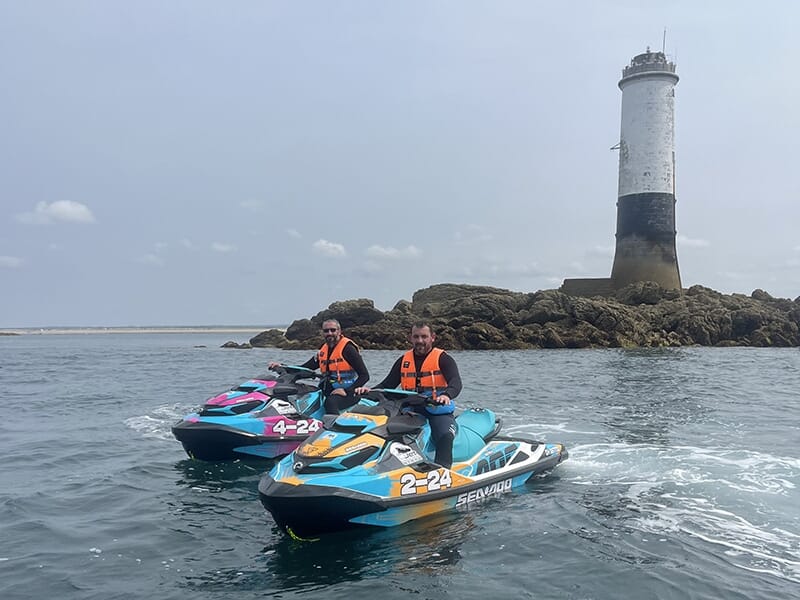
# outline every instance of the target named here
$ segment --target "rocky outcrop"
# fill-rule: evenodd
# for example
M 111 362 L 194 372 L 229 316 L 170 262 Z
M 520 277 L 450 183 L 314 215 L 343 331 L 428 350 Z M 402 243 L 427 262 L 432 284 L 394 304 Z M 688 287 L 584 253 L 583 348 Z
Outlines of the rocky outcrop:
M 253 346 L 249 342 L 239 343 L 232 341 L 228 341 L 219 346 L 222 348 L 245 349 L 252 349 Z
M 774 298 L 763 290 L 756 290 L 749 296 L 739 294 L 725 295 L 703 286 L 694 286 L 685 290 L 667 290 L 650 281 L 630 285 L 618 291 L 614 297 L 576 297 L 554 290 L 523 293 L 485 286 L 442 284 L 416 291 L 410 302 L 401 299 L 390 311 L 383 312 L 375 308 L 372 300 L 361 299 L 336 302 L 310 318 L 295 321 L 284 331 L 273 329 L 260 333 L 249 341 L 252 346 L 291 349 L 318 348 L 321 339 L 320 328 L 323 321 L 332 318 L 339 320 L 345 333 L 365 349 L 403 349 L 408 347 L 408 335 L 412 322 L 429 321 L 438 336 L 437 345 L 450 349 L 494 349 L 689 346 L 800 346 L 800 298 L 793 300 Z

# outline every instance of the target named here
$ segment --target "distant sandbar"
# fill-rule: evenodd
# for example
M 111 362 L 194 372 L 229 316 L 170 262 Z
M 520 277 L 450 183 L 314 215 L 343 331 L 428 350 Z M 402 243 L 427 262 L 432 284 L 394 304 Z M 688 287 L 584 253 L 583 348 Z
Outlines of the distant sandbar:
M 153 334 L 208 333 L 255 334 L 271 327 L 268 326 L 256 326 L 248 327 L 224 326 L 214 327 L 193 326 L 189 327 L 62 327 L 40 328 L 18 328 L 0 329 L 0 335 L 52 335 L 75 334 L 118 334 L 122 333 L 133 334 Z

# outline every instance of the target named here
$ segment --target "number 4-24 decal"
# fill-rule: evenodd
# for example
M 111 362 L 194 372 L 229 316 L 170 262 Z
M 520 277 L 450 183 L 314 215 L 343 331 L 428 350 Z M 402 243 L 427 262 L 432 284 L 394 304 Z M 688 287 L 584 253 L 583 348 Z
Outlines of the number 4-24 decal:
M 320 426 L 320 422 L 314 419 L 307 420 L 301 419 L 294 423 L 283 420 L 279 421 L 273 425 L 273 433 L 280 435 L 285 435 L 286 433 L 307 434 L 312 433 L 318 430 Z
M 450 471 L 446 469 L 430 471 L 424 476 L 417 478 L 414 473 L 405 473 L 400 477 L 401 489 L 401 495 L 412 495 L 422 493 L 431 492 L 450 487 L 452 483 Z

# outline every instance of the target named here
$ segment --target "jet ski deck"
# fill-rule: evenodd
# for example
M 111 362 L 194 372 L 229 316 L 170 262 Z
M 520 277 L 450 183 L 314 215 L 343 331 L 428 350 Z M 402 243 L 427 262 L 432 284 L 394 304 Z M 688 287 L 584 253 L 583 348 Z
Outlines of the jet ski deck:
M 312 436 L 263 476 L 259 485 L 259 498 L 280 527 L 302 537 L 359 526 L 393 526 L 442 511 L 467 509 L 491 497 L 506 493 L 556 466 L 569 456 L 564 445 L 511 437 L 498 437 L 500 422 L 491 410 L 479 409 L 464 410 L 456 417 L 457 433 L 454 445 L 454 464 L 448 469 L 432 462 L 433 450 L 426 419 L 417 414 L 406 414 L 394 404 L 382 402 L 373 408 L 358 407 L 337 417 L 325 419 L 325 428 Z

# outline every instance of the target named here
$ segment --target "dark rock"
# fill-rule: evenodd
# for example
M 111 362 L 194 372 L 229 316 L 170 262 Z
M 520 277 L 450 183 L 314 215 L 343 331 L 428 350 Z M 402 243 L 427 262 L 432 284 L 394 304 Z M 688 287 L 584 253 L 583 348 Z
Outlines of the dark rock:
M 288 341 L 283 331 L 276 329 L 271 329 L 260 333 L 250 339 L 249 342 L 253 347 L 282 347 L 283 344 L 288 343 Z
M 302 340 L 318 334 L 321 323 L 317 326 L 309 319 L 301 319 L 293 322 L 287 329 L 285 333 L 286 340 Z
M 770 294 L 765 291 L 761 289 L 755 289 L 751 294 L 751 298 L 756 300 L 767 301 L 774 299 Z
M 412 308 L 412 303 L 406 300 L 399 300 L 393 308 L 391 312 L 399 314 L 408 315 L 413 313 Z
M 667 290 L 655 282 L 646 281 L 642 282 L 633 283 L 617 291 L 615 295 L 618 300 L 623 304 L 636 306 L 642 304 L 654 305 L 664 300 L 672 300 L 680 297 L 680 290 Z
M 247 349 L 251 349 L 252 345 L 246 342 L 244 343 L 239 343 L 232 341 L 228 341 L 221 345 L 221 348 Z
M 383 317 L 383 313 L 374 307 L 373 301 L 369 299 L 358 299 L 354 300 L 341 301 L 332 303 L 327 309 L 320 312 L 311 319 L 312 324 L 316 327 L 316 334 L 318 335 L 323 322 L 328 319 L 335 319 L 339 321 L 343 329 L 348 329 L 356 325 L 368 325 L 380 321 Z
M 263 332 L 249 340 L 253 346 L 271 346 L 288 349 L 316 348 L 321 344 L 320 326 L 326 318 L 336 318 L 341 322 L 344 332 L 364 349 L 408 349 L 411 323 L 423 320 L 431 324 L 437 336 L 437 346 L 449 349 L 484 349 L 689 346 L 800 346 L 800 307 L 797 301 L 775 298 L 762 290 L 756 290 L 749 296 L 741 294 L 725 295 L 704 286 L 695 285 L 685 290 L 666 290 L 651 282 L 642 282 L 619 289 L 614 297 L 573 297 L 556 290 L 523 293 L 485 286 L 448 284 L 434 285 L 414 293 L 411 302 L 400 300 L 388 313 L 377 310 L 371 300 L 361 299 L 336 302 L 309 319 L 296 320 L 285 332 L 275 329 Z

